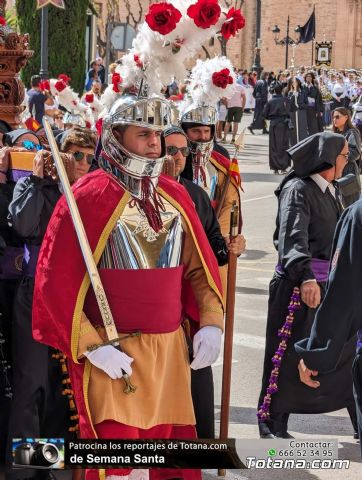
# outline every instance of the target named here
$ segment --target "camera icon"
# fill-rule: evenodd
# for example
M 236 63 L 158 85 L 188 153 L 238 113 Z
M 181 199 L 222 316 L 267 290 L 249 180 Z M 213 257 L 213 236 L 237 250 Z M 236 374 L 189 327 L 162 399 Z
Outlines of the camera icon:
M 34 442 L 27 442 L 17 445 L 14 451 L 14 466 L 30 466 L 46 468 L 51 468 L 58 463 L 62 459 L 60 451 L 54 443 L 49 443 L 42 441 L 38 441 Z

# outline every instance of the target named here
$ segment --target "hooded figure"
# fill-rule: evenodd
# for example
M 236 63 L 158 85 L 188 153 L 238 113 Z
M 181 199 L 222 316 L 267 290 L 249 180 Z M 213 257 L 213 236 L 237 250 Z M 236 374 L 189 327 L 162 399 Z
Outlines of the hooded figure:
M 268 120 L 270 120 L 269 137 L 269 165 L 271 170 L 278 174 L 280 169 L 282 174 L 286 173 L 286 169 L 290 166 L 290 159 L 286 150 L 289 148 L 289 128 L 293 128 L 293 124 L 291 122 L 289 100 L 282 95 L 283 86 L 280 82 L 276 82 L 274 88 L 272 97 L 265 106 L 263 112 L 263 117 Z
M 345 141 L 343 135 L 330 132 L 321 132 L 308 137 L 291 148 L 287 151 L 293 162 L 293 168 L 295 175 L 301 178 L 307 177 L 312 174 L 319 173 L 336 165 L 337 155 L 342 151 Z
M 265 438 L 277 437 L 288 438 L 287 425 L 289 413 L 325 413 L 347 407 L 355 427 L 355 416 L 352 389 L 351 367 L 354 354 L 355 340 L 351 340 L 344 350 L 337 371 L 325 376 L 322 386 L 315 391 L 300 382 L 297 367 L 299 359 L 293 347 L 296 341 L 309 336 L 315 313 L 315 309 L 324 295 L 334 232 L 341 210 L 332 181 L 341 175 L 348 155 L 348 147 L 342 135 L 325 132 L 314 135 L 304 140 L 288 151 L 295 168 L 290 172 L 277 189 L 278 207 L 274 237 L 274 244 L 278 252 L 278 264 L 270 284 L 264 365 L 262 384 L 258 406 L 259 428 L 261 436 Z M 285 325 L 288 309 L 295 286 L 300 290 L 300 308 L 292 314 L 294 320 L 292 324 L 290 337 L 281 345 L 282 338 L 278 334 L 278 330 Z M 277 352 L 277 357 L 272 358 Z

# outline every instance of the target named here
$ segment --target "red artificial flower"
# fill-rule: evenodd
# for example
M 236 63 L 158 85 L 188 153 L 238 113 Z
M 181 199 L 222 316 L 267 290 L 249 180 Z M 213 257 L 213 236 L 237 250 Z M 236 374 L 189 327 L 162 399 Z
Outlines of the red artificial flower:
M 121 91 L 119 87 L 119 84 L 122 83 L 123 80 L 119 73 L 113 73 L 112 77 L 113 91 L 116 93 L 120 93 Z
M 0 16 L 0 25 L 4 26 L 6 25 L 6 21 L 4 17 L 2 16 Z
M 40 89 L 43 91 L 50 91 L 50 84 L 49 80 L 42 80 L 39 85 Z
M 90 129 L 91 127 L 91 123 L 88 121 L 86 121 L 85 124 L 86 124 L 86 128 Z
M 134 60 L 137 66 L 138 67 L 142 69 L 144 68 L 144 64 L 143 63 L 140 59 L 139 55 L 135 54 L 134 56 Z
M 58 80 L 55 84 L 54 86 L 58 92 L 62 92 L 67 86 L 67 84 L 62 80 Z
M 97 132 L 100 137 L 102 133 L 103 122 L 103 118 L 101 118 L 97 120 L 95 126 Z
M 93 103 L 94 101 L 94 94 L 86 94 L 85 97 L 85 101 L 88 103 Z
M 233 38 L 240 29 L 244 28 L 245 24 L 245 18 L 241 13 L 240 9 L 231 8 L 226 16 L 226 20 L 223 24 L 221 28 L 221 33 L 224 39 L 228 40 L 232 36 Z
M 199 27 L 205 29 L 209 28 L 211 26 L 216 24 L 220 16 L 221 12 L 221 8 L 217 1 L 218 0 L 198 0 L 197 3 L 190 6 L 187 11 L 188 16 L 193 19 L 195 24 Z
M 225 89 L 229 84 L 233 84 L 233 79 L 230 75 L 230 70 L 226 68 L 218 72 L 214 72 L 212 76 L 212 80 L 214 85 L 221 88 Z
M 179 10 L 172 5 L 165 2 L 157 3 L 151 5 L 148 12 L 145 17 L 145 20 L 150 28 L 152 30 L 164 35 L 168 34 L 176 28 L 176 25 L 180 20 L 182 16 Z
M 57 76 L 58 80 L 62 80 L 68 85 L 71 79 L 71 77 L 70 77 L 65 74 L 61 74 Z

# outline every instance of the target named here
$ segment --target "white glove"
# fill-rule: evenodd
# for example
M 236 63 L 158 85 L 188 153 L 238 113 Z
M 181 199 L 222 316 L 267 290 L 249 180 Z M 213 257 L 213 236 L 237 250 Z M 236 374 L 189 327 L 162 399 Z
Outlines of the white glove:
M 93 365 L 102 370 L 106 373 L 113 379 L 122 378 L 123 375 L 122 370 L 129 375 L 133 374 L 132 373 L 131 363 L 132 363 L 134 359 L 110 345 L 106 345 L 98 348 L 96 350 L 89 352 L 85 352 L 84 354 Z
M 213 326 L 205 326 L 200 329 L 195 335 L 193 339 L 193 343 L 194 359 L 191 364 L 191 368 L 195 370 L 201 369 L 211 365 L 216 361 L 219 355 L 221 343 L 222 332 L 220 328 Z

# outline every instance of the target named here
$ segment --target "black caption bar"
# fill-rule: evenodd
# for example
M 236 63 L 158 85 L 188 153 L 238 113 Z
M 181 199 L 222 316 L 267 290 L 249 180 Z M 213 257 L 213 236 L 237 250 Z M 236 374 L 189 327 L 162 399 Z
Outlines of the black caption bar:
M 207 468 L 214 469 L 241 469 L 246 467 L 241 461 L 236 452 L 234 439 L 222 440 L 207 439 L 199 440 L 168 440 L 151 439 L 144 440 L 124 439 L 101 440 L 95 439 L 93 440 L 78 440 L 65 443 L 65 465 L 70 468 L 124 468 L 128 467 L 149 468 L 190 468 L 203 469 Z

